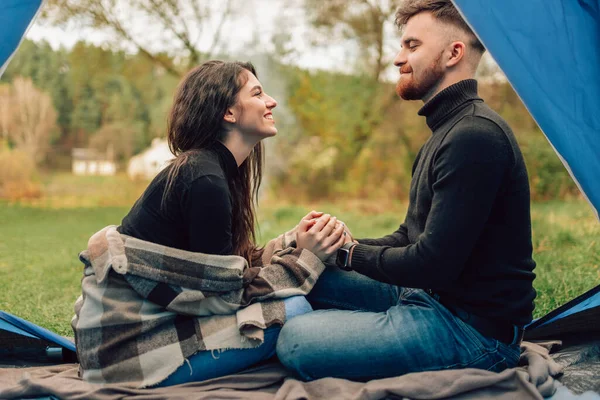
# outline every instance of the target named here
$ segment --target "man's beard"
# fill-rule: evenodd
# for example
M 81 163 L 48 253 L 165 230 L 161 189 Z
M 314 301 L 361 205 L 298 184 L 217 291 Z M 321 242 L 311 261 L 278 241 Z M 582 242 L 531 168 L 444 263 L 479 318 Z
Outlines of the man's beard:
M 417 81 L 411 67 L 407 64 L 401 68 L 401 73 L 413 73 L 409 80 L 407 77 L 401 77 L 398 81 L 396 87 L 396 92 L 403 100 L 420 100 L 432 92 L 433 89 L 437 86 L 444 76 L 445 73 L 440 63 L 443 51 L 430 65 L 427 69 L 423 71 L 421 78 Z

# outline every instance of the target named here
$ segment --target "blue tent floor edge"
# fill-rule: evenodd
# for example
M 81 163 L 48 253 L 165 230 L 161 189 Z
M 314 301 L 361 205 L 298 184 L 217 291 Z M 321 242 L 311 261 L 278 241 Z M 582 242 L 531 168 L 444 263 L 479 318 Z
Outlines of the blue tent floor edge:
M 15 366 L 27 366 L 53 364 L 76 361 L 75 344 L 71 341 L 31 322 L 0 310 L 0 365 Z
M 581 334 L 595 335 L 600 338 L 600 285 L 599 285 L 552 311 L 543 317 L 534 321 L 525 328 L 525 340 L 531 340 L 554 339 L 563 339 L 567 336 Z
M 533 322 L 525 328 L 524 339 L 528 341 L 560 341 L 561 344 L 554 347 L 552 352 L 552 358 L 562 366 L 563 371 L 558 380 L 572 392 L 578 394 L 590 392 L 600 393 L 600 285 L 590 290 L 550 312 L 543 317 Z M 565 397 L 569 399 L 574 397 Z

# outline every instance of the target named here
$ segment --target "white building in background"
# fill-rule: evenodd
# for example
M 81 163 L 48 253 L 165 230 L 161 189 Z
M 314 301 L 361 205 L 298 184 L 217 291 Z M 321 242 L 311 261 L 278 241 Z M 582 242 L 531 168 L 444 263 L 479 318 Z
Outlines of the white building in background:
M 113 153 L 110 148 L 109 148 L 105 154 L 95 149 L 87 148 L 72 148 L 72 173 L 76 175 L 114 175 L 116 172 L 116 164 L 114 161 Z
M 155 138 L 152 142 L 151 147 L 139 154 L 131 158 L 128 164 L 127 173 L 130 179 L 151 179 L 158 174 L 161 170 L 167 166 L 169 161 L 174 158 L 173 154 L 170 151 L 166 139 Z

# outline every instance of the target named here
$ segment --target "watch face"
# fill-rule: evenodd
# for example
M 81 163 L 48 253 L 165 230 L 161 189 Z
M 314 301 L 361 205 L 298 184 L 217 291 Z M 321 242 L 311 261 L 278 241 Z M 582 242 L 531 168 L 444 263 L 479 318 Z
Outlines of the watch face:
M 340 248 L 337 253 L 336 262 L 337 265 L 341 267 L 346 267 L 348 262 L 349 252 L 349 250 L 342 248 Z

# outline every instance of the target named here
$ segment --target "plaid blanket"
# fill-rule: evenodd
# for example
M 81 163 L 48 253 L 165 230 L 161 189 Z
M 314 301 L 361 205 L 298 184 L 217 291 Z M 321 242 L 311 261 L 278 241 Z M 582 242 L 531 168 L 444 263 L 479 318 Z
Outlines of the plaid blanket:
M 127 383 L 141 388 L 160 383 L 197 351 L 257 347 L 263 343 L 265 329 L 273 324 L 284 324 L 285 310 L 282 298 L 307 294 L 312 288 L 325 266 L 311 251 L 295 248 L 295 234 L 293 230 L 267 243 L 260 265 L 250 268 L 244 258 L 236 256 L 223 256 L 195 253 L 167 247 L 119 234 L 114 226 L 108 226 L 90 237 L 88 248 L 78 255 L 85 266 L 82 282 L 82 294 L 75 303 L 75 315 L 72 321 L 82 378 L 93 383 Z

